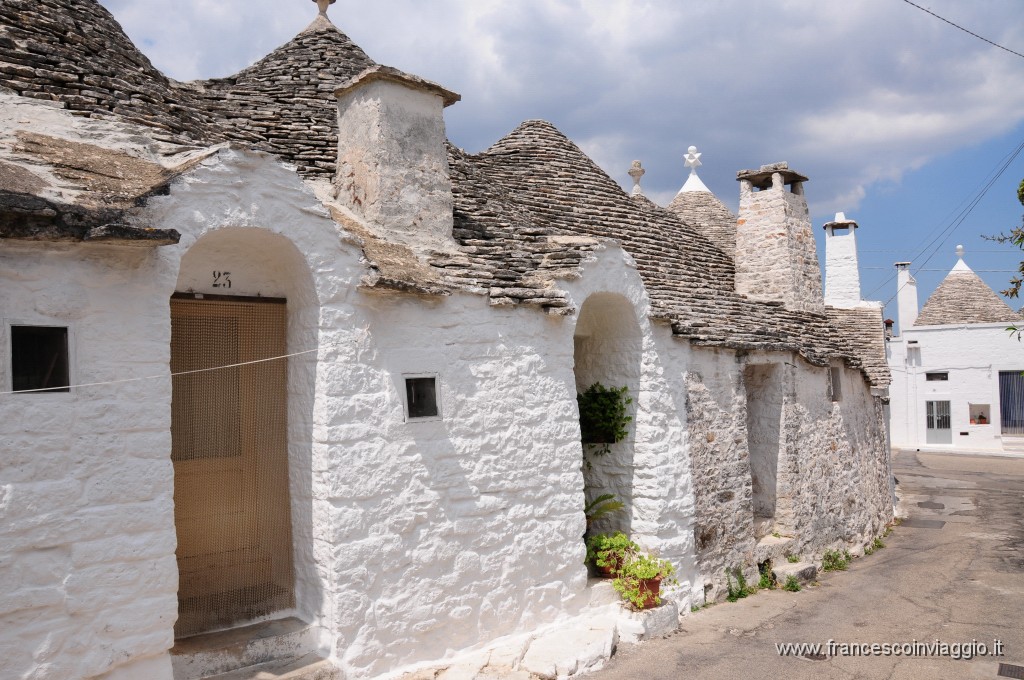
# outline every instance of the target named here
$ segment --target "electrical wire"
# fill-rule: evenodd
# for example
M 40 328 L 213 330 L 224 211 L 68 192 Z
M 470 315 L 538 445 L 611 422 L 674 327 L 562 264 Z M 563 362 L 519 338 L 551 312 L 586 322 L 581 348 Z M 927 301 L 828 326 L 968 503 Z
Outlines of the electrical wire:
M 986 43 L 1019 57 L 1024 58 L 1024 54 L 1013 50 L 988 39 L 929 10 L 908 0 L 901 0 L 904 2 L 976 38 Z

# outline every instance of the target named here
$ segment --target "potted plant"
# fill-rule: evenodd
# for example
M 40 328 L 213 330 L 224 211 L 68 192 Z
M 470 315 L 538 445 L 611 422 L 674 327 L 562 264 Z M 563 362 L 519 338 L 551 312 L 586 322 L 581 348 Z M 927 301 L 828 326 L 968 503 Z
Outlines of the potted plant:
M 637 609 L 641 610 L 655 607 L 661 604 L 660 589 L 662 584 L 670 585 L 678 582 L 673 577 L 675 570 L 672 564 L 666 560 L 638 552 L 629 556 L 621 567 L 613 583 L 614 588 L 624 600 Z
M 588 387 L 584 392 L 577 395 L 580 416 L 581 440 L 596 455 L 602 455 L 610 452 L 610 445 L 625 439 L 628 434 L 627 426 L 633 419 L 628 414 L 628 406 L 633 400 L 627 396 L 628 388 L 624 386 L 619 388 L 609 388 L 598 382 Z
M 595 566 L 600 575 L 606 578 L 611 578 L 617 576 L 622 565 L 629 557 L 638 553 L 640 549 L 624 532 L 616 532 L 612 534 L 594 534 L 586 538 L 587 560 Z

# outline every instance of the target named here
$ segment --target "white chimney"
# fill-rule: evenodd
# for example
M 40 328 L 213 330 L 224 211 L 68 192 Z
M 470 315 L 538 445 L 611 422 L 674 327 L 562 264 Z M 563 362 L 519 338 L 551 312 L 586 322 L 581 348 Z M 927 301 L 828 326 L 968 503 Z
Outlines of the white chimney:
M 851 308 L 859 306 L 861 302 L 861 293 L 859 275 L 859 267 L 856 243 L 856 231 L 859 225 L 853 220 L 848 220 L 843 212 L 836 214 L 834 221 L 824 224 L 826 234 L 825 247 L 826 261 L 825 304 L 837 308 Z
M 910 272 L 910 262 L 899 262 L 895 264 L 898 274 L 897 283 L 898 287 L 897 298 L 899 329 L 900 335 L 913 326 L 919 313 L 917 288 L 916 283 Z

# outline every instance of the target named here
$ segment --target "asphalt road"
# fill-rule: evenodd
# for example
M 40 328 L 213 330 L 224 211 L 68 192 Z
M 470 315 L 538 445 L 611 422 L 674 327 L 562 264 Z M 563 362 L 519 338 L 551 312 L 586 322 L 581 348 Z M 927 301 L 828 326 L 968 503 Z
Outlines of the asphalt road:
M 885 540 L 886 548 L 854 561 L 847 571 L 819 574 L 819 584 L 798 592 L 764 591 L 741 601 L 715 605 L 686 617 L 679 633 L 639 645 L 622 647 L 604 669 L 587 677 L 596 680 L 765 678 L 795 680 L 806 678 L 911 679 L 1024 678 L 1024 673 L 999 676 L 1000 663 L 1024 667 L 1024 459 L 929 453 L 897 452 L 894 466 L 908 519 Z M 991 654 L 996 639 L 1002 642 L 1004 657 L 982 656 L 959 660 L 940 655 L 904 656 L 828 656 L 824 646 L 829 639 L 839 643 L 942 643 L 963 645 L 969 652 L 973 641 L 986 644 Z M 822 643 L 823 649 L 813 658 L 780 656 L 777 643 Z

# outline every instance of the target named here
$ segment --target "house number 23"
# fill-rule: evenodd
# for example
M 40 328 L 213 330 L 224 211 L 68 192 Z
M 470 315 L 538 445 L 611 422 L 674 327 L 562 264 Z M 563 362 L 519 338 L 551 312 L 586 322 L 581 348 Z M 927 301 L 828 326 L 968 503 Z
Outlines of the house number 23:
M 232 284 L 230 279 L 231 273 L 229 272 L 216 271 L 212 272 L 213 278 L 212 288 L 226 288 L 230 289 Z

